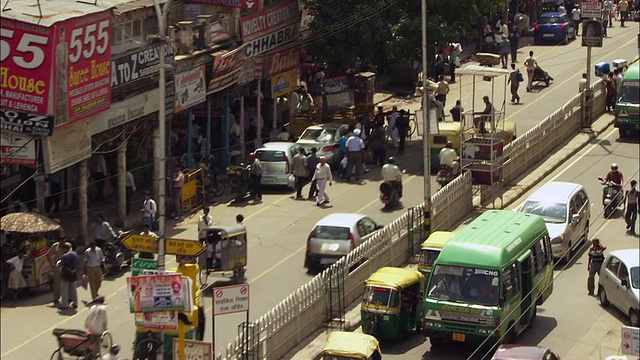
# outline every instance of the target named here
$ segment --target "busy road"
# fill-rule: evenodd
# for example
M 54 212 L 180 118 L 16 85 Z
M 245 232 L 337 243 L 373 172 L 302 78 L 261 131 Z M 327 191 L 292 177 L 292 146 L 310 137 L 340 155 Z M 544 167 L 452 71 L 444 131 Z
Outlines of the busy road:
M 332 201 L 325 207 L 316 207 L 314 202 L 294 200 L 292 194 L 279 190 L 266 191 L 262 203 L 219 204 L 212 208 L 214 223 L 233 223 L 238 212 L 244 214 L 248 230 L 249 254 L 247 281 L 251 286 L 250 321 L 258 318 L 311 278 L 303 267 L 305 244 L 310 230 L 319 219 L 333 212 L 354 212 L 366 214 L 381 224 L 386 224 L 397 218 L 404 209 L 384 212 L 378 199 L 379 169 L 372 167 L 361 185 L 334 182 L 333 186 L 326 188 Z M 579 351 L 592 354 L 615 352 L 615 346 L 601 344 L 603 339 L 614 338 L 620 324 L 619 313 L 600 310 L 594 298 L 587 297 L 584 287 L 586 268 L 583 257 L 580 253 L 564 272 L 558 272 L 554 294 L 544 306 L 535 329 L 525 333 L 522 342 L 546 344 L 570 359 L 581 359 Z M 50 301 L 50 294 L 44 294 L 2 308 L 2 358 L 7 360 L 44 359 L 49 357 L 57 345 L 51 331 L 55 328 L 82 328 L 88 308 L 81 305 L 76 312 L 59 312 Z M 584 71 L 586 50 L 575 41 L 566 46 L 529 46 L 521 49 L 520 62 L 524 60 L 524 53 L 533 50 L 541 66 L 556 79 L 550 88 L 536 88 L 533 93 L 525 93 L 521 86 L 521 105 L 507 105 L 508 118 L 516 122 L 520 133 L 532 127 L 561 106 L 577 93 L 578 76 Z M 625 236 L 619 218 L 603 222 L 599 216 L 600 187 L 596 178 L 605 174 L 610 162 L 617 161 L 628 178 L 637 178 L 638 143 L 618 143 L 616 133 L 610 131 L 576 161 L 559 170 L 557 179 L 581 182 L 587 189 L 592 202 L 592 234 L 597 234 L 610 249 L 626 247 L 639 244 L 637 238 Z M 109 328 L 116 342 L 122 345 L 122 355 L 130 358 L 134 331 L 133 315 L 129 313 L 125 279 L 128 273 L 123 273 L 116 277 L 107 279 L 100 292 L 106 296 L 109 315 Z M 423 198 L 420 142 L 410 143 L 406 155 L 397 157 L 399 165 L 408 170 L 404 182 L 404 208 L 419 204 Z M 638 53 L 635 48 L 636 34 L 634 28 L 612 28 L 602 48 L 593 50 L 593 62 L 622 58 L 631 59 Z M 465 358 L 458 351 L 429 354 L 429 345 L 417 336 L 404 342 L 382 348 L 392 358 L 419 358 L 426 354 L 435 359 Z M 236 336 L 238 324 L 244 320 L 244 313 L 216 317 L 215 348 L 219 352 Z M 197 215 L 176 224 L 166 235 L 177 238 L 196 238 Z M 463 106 L 470 108 L 471 84 L 464 80 L 453 85 L 447 108 L 457 99 L 458 86 L 462 86 Z M 204 340 L 212 342 L 210 289 L 206 293 L 207 329 Z M 483 95 L 490 93 L 489 84 L 478 79 L 475 95 L 477 105 Z M 89 300 L 89 293 L 79 288 L 80 300 Z M 496 91 L 495 104 L 502 104 L 502 91 Z M 20 332 L 11 332 L 11 324 L 20 324 Z M 169 256 L 167 268 L 175 267 L 175 260 Z M 225 284 L 223 279 L 216 286 Z M 570 295 L 573 301 L 565 301 Z

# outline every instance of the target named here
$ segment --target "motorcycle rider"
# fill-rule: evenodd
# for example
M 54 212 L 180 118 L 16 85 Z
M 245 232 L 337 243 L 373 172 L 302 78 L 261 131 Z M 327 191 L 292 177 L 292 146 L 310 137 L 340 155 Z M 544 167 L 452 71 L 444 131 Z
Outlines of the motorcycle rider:
M 440 165 L 453 174 L 457 174 L 459 165 L 457 160 L 458 156 L 455 150 L 451 141 L 447 141 L 445 147 L 440 151 L 439 155 Z
M 613 187 L 616 190 L 616 194 L 619 194 L 624 184 L 624 178 L 622 173 L 618 170 L 618 166 L 615 162 L 611 166 L 611 170 L 607 174 L 603 180 L 602 184 L 605 185 L 609 184 L 611 182 Z M 605 192 L 603 192 L 603 203 L 605 196 Z
M 395 163 L 395 159 L 390 156 L 387 162 L 382 168 L 381 172 L 381 176 L 384 182 L 387 182 L 394 186 L 394 187 L 398 193 L 398 198 L 402 198 L 403 192 L 402 177 L 403 173 Z

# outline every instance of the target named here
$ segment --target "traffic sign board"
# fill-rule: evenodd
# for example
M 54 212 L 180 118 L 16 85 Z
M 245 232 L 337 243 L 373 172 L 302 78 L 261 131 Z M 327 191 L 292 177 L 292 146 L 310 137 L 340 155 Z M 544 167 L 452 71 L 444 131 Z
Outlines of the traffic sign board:
M 165 239 L 165 250 L 166 254 L 175 255 L 179 255 L 196 256 L 202 253 L 205 249 L 202 243 L 198 241 L 194 240 L 176 239 Z
M 621 333 L 621 350 L 622 354 L 629 355 L 640 356 L 640 328 L 636 327 L 626 326 L 622 326 Z
M 246 284 L 213 288 L 213 315 L 219 315 L 240 312 L 249 311 L 249 285 Z
M 152 253 L 158 253 L 158 242 L 157 238 L 151 236 L 141 235 L 137 235 L 131 234 L 126 237 L 122 242 L 127 249 L 134 251 L 138 251 Z
M 132 276 L 136 276 L 142 274 L 143 270 L 153 270 L 157 269 L 157 264 L 156 260 L 152 259 L 133 258 L 132 261 Z

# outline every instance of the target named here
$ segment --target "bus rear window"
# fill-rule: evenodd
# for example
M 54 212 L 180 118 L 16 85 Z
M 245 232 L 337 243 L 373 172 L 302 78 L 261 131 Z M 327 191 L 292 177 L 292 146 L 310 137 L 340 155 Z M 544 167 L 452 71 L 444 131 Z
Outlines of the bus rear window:
M 363 297 L 363 303 L 366 305 L 370 305 L 384 307 L 395 307 L 399 306 L 398 292 L 393 289 L 375 286 L 366 286 Z

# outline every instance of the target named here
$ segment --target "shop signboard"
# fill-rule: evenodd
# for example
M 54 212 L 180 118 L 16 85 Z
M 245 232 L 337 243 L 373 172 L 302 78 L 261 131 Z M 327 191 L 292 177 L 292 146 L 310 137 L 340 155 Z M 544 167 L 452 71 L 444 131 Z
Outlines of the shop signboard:
M 263 72 L 263 59 L 260 55 L 255 57 L 247 58 L 244 59 L 240 72 L 240 76 L 238 80 L 238 84 L 245 84 L 250 82 L 254 80 L 261 79 Z
M 260 6 L 260 0 L 187 0 L 184 2 L 190 3 L 194 3 L 210 5 L 233 8 L 237 8 L 251 10 L 258 10 Z
M 36 136 L 51 136 L 53 132 L 53 128 L 54 120 L 53 116 L 41 115 L 6 109 L 0 109 L 0 131 L 8 131 Z
M 3 15 L 0 25 L 1 44 L 0 59 L 0 86 L 2 90 L 2 96 L 0 96 L 0 108 L 16 110 L 21 112 L 42 115 L 53 114 L 55 99 L 54 81 L 52 77 L 54 40 L 55 28 L 42 26 L 7 18 Z
M 214 359 L 212 347 L 212 343 L 194 340 L 184 339 L 184 359 L 189 360 L 205 360 Z M 172 350 L 173 356 L 172 360 L 179 360 L 179 339 L 173 337 L 173 345 Z
M 51 174 L 75 164 L 90 157 L 92 152 L 91 146 L 90 121 L 86 119 L 55 130 L 53 135 L 42 140 L 45 171 L 46 174 Z
M 298 68 L 294 68 L 286 71 L 277 75 L 271 77 L 272 95 L 275 98 L 285 95 L 291 91 L 295 90 L 297 88 L 298 80 Z
M 0 163 L 5 164 L 17 164 L 21 165 L 32 166 L 36 164 L 36 142 L 35 138 L 16 133 L 6 131 L 2 131 L 0 134 Z
M 92 136 L 124 124 L 134 120 L 153 113 L 159 110 L 159 91 L 156 87 L 155 89 L 129 97 L 125 100 L 112 104 L 110 110 L 96 115 L 90 119 L 90 127 Z
M 69 19 L 56 24 L 55 66 L 56 70 L 56 100 L 55 123 L 56 127 L 68 125 L 109 109 L 111 101 L 111 10 L 104 11 Z
M 158 312 L 153 312 L 135 313 L 135 325 L 144 327 L 146 329 L 155 329 L 172 330 L 176 330 L 178 326 L 178 321 L 176 311 L 156 311 Z
M 582 45 L 584 47 L 602 47 L 603 43 L 603 27 L 602 23 L 598 20 L 588 20 L 583 22 Z
M 130 308 L 130 312 L 134 313 L 137 312 L 174 311 L 184 311 L 189 300 L 187 294 L 189 293 L 188 289 L 184 287 L 181 274 L 159 274 L 155 275 L 132 276 L 127 278 Z
M 323 82 L 326 101 L 326 107 L 331 110 L 349 107 L 353 105 L 353 101 L 346 77 L 329 78 L 325 78 Z
M 160 49 L 159 45 L 145 47 L 124 55 L 114 58 L 111 63 L 111 70 L 112 74 L 111 83 L 111 87 L 114 88 L 123 85 L 151 76 L 158 74 L 159 70 Z M 176 52 L 173 43 L 168 43 L 165 47 L 165 59 L 171 61 Z
M 581 15 L 583 19 L 601 19 L 603 0 L 581 0 Z
M 294 68 L 298 68 L 300 64 L 301 47 L 299 43 L 292 46 L 289 46 L 281 50 L 272 51 L 272 52 L 264 56 L 268 56 L 268 64 L 267 77 L 273 77 L 273 76 Z
M 260 11 L 241 17 L 241 31 L 243 42 L 249 45 L 245 48 L 247 57 L 258 55 L 275 49 L 282 45 L 292 42 L 298 39 L 300 34 L 300 14 L 297 0 L 286 0 L 274 5 L 266 8 Z
M 182 111 L 205 101 L 206 100 L 205 71 L 205 66 L 202 65 L 188 71 L 179 73 L 175 75 L 175 113 Z
M 243 45 L 227 53 L 221 53 L 216 55 L 213 64 L 212 78 L 208 85 L 207 93 L 214 93 L 224 89 L 234 84 L 239 80 L 241 67 L 245 58 L 244 51 L 247 45 L 248 44 L 243 44 Z

